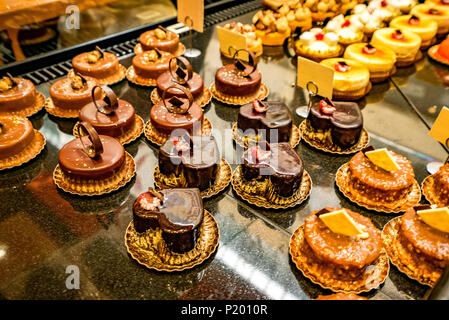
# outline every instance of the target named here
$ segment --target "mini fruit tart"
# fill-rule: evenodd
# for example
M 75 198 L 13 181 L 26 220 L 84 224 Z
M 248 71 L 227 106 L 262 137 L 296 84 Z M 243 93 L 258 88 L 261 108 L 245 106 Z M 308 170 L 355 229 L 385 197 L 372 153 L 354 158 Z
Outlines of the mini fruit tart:
M 298 40 L 295 44 L 295 50 L 297 55 L 305 57 L 311 59 L 315 61 L 321 61 L 321 60 L 340 56 L 343 51 L 343 47 L 339 43 L 339 38 L 337 34 L 333 32 L 326 32 L 319 28 L 314 28 L 309 31 L 307 31 L 301 34 Z
M 357 43 L 363 41 L 364 37 L 364 33 L 362 29 L 364 25 L 356 20 L 347 19 L 342 15 L 338 15 L 328 22 L 324 29 L 325 31 L 329 32 L 333 32 L 337 34 L 339 38 L 339 44 L 346 46 L 353 43 Z

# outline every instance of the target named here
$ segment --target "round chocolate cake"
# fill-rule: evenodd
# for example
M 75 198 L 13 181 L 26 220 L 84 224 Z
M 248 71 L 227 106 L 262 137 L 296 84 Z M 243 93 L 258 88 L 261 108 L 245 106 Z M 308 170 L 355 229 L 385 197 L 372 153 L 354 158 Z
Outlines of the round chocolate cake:
M 17 111 L 29 107 L 33 106 L 36 100 L 36 92 L 34 84 L 30 80 L 19 78 L 12 78 L 8 76 L 4 76 L 0 81 L 0 113 L 5 113 Z
M 27 119 L 22 117 L 14 116 L 0 116 L 0 159 L 5 159 L 13 156 L 21 152 L 29 146 L 32 142 L 34 138 L 35 133 L 31 122 Z
M 166 29 L 159 25 L 156 29 L 147 31 L 140 35 L 139 41 L 144 51 L 148 51 L 154 49 L 160 49 L 158 50 L 169 52 L 173 54 L 177 51 L 179 44 L 179 36 L 175 33 Z
M 155 50 L 150 51 L 145 51 L 141 53 L 136 54 L 132 60 L 132 64 L 136 74 L 141 77 L 149 79 L 157 79 L 158 77 L 169 69 L 169 62 L 173 55 L 167 52 Z
M 112 53 L 107 52 L 103 52 L 100 48 L 96 47 L 95 51 L 82 53 L 76 56 L 72 60 L 72 64 L 73 68 L 77 73 L 97 79 L 101 79 L 109 77 L 114 75 L 119 72 L 119 61 L 116 55 Z

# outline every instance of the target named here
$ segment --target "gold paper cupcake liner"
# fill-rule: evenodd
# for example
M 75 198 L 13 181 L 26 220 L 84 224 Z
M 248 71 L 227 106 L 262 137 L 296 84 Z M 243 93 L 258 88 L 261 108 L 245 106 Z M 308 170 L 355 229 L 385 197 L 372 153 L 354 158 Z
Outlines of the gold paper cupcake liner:
M 37 91 L 36 92 L 35 101 L 33 105 L 16 111 L 8 111 L 6 112 L 0 111 L 0 115 L 2 114 L 9 115 L 13 115 L 25 117 L 30 117 L 37 113 L 44 108 L 45 102 L 45 98 L 43 94 Z
M 115 74 L 111 76 L 103 78 L 95 78 L 98 84 L 101 85 L 113 85 L 118 83 L 125 79 L 127 69 L 126 68 L 126 67 L 120 64 L 119 65 L 119 71 Z M 74 72 L 74 70 L 72 69 L 68 72 Z
M 357 293 L 368 292 L 379 287 L 386 279 L 389 273 L 389 260 L 384 248 L 382 249 L 379 256 L 371 265 L 367 266 L 363 274 L 360 275 L 360 278 L 350 279 L 344 274 L 342 275 L 336 274 L 335 270 L 331 264 L 323 263 L 317 263 L 315 255 L 310 253 L 311 249 L 308 245 L 304 237 L 304 226 L 300 226 L 293 234 L 290 240 L 289 247 L 289 252 L 294 263 L 304 276 L 314 283 L 325 289 L 331 290 L 335 292 L 341 292 L 359 294 Z
M 399 270 L 410 278 L 417 281 L 422 284 L 433 287 L 441 276 L 444 270 L 437 270 L 434 265 L 430 264 L 403 245 L 399 239 L 399 234 L 401 222 L 401 217 L 398 217 L 391 220 L 385 225 L 381 235 L 386 250 L 391 263 L 396 266 Z
M 447 206 L 447 203 L 442 202 L 435 189 L 434 180 L 433 174 L 425 178 L 422 183 L 421 189 L 423 194 L 425 198 L 429 203 L 433 205 L 437 205 L 439 207 L 443 207 Z
M 253 180 L 255 181 L 244 181 L 241 166 L 240 164 L 233 173 L 231 182 L 234 190 L 245 201 L 256 206 L 268 209 L 285 209 L 299 205 L 309 197 L 312 189 L 312 180 L 308 172 L 304 170 L 301 184 L 297 191 L 291 197 L 283 197 L 272 190 L 268 177 L 262 181 Z
M 311 139 L 307 134 L 307 120 L 303 120 L 300 125 L 299 130 L 301 134 L 301 138 L 310 146 L 321 151 L 328 153 L 336 154 L 345 155 L 356 153 L 360 151 L 366 147 L 369 143 L 370 139 L 369 135 L 366 129 L 362 128 L 362 132 L 358 142 L 354 145 L 346 149 L 342 149 L 337 145 L 332 145 L 324 143 Z
M 178 48 L 174 54 L 172 54 L 176 57 L 183 55 L 185 53 L 186 49 L 185 45 L 180 42 L 179 43 Z M 137 54 L 142 53 L 143 51 L 142 47 L 140 43 L 138 43 L 134 48 L 134 53 Z
M 80 109 L 70 109 L 62 108 L 55 106 L 51 97 L 48 97 L 45 103 L 45 108 L 48 113 L 56 117 L 63 118 L 78 118 L 79 116 Z
M 237 123 L 234 123 L 232 130 L 233 130 L 233 138 L 235 142 L 239 145 L 244 148 L 248 148 L 248 144 L 256 143 L 261 137 L 261 135 L 255 135 L 247 136 L 243 135 L 243 134 L 242 130 L 239 130 Z M 289 142 L 293 149 L 294 148 L 299 144 L 299 143 L 301 139 L 301 135 L 299 130 L 297 126 L 293 124 L 292 123 L 292 127 L 291 136 Z
M 144 121 L 140 116 L 136 115 L 135 116 L 135 121 L 133 126 L 128 130 L 119 136 L 113 138 L 117 139 L 122 145 L 126 145 L 136 140 L 142 133 L 144 129 Z M 74 125 L 73 130 L 73 135 L 77 138 L 79 138 L 78 131 L 79 126 L 80 122 L 79 121 Z
M 125 233 L 125 243 L 128 253 L 140 264 L 150 269 L 167 272 L 182 271 L 189 269 L 201 264 L 211 256 L 216 251 L 219 241 L 219 227 L 213 216 L 205 209 L 203 222 L 200 228 L 200 235 L 197 241 L 195 248 L 188 252 L 182 254 L 173 252 L 168 249 L 162 237 L 162 230 L 158 228 L 154 230 L 148 230 L 144 233 L 138 233 L 135 229 L 132 220 Z
M 406 211 L 407 209 L 416 205 L 421 201 L 421 191 L 418 183 L 415 179 L 413 184 L 412 189 L 406 198 L 403 200 L 391 203 L 380 203 L 360 194 L 350 186 L 349 169 L 348 162 L 338 169 L 335 180 L 337 186 L 344 196 L 356 204 L 369 210 L 385 213 L 398 213 Z
M 204 87 L 201 95 L 194 99 L 194 102 L 198 105 L 203 108 L 211 101 L 212 96 L 210 90 L 206 87 Z M 156 104 L 163 100 L 162 99 L 159 94 L 157 88 L 154 88 L 151 93 L 150 97 L 153 104 Z
M 229 105 L 238 106 L 243 105 L 250 102 L 254 100 L 264 100 L 268 96 L 269 92 L 268 87 L 262 82 L 259 89 L 256 93 L 250 95 L 240 96 L 235 96 L 224 94 L 220 92 L 216 89 L 215 82 L 211 84 L 210 90 L 212 94 L 212 97 L 219 101 Z
M 46 144 L 46 139 L 43 134 L 38 131 L 39 130 L 34 129 L 34 137 L 30 144 L 23 150 L 17 154 L 4 159 L 0 159 L 0 171 L 2 170 L 9 169 L 20 166 L 34 159 L 41 153 L 44 148 Z
M 214 184 L 210 187 L 206 189 L 201 191 L 200 194 L 203 199 L 211 197 L 219 193 L 226 188 L 229 184 L 231 180 L 232 173 L 231 168 L 223 157 L 218 165 L 216 178 Z M 179 176 L 172 174 L 168 176 L 161 173 L 158 165 L 155 166 L 153 177 L 154 175 L 154 182 L 157 187 L 161 189 L 178 188 L 185 188 L 189 187 L 183 175 Z
M 449 60 L 445 60 L 437 57 L 436 54 L 438 50 L 439 46 L 439 44 L 438 44 L 429 48 L 427 52 L 430 58 L 431 58 L 435 61 L 436 61 L 447 66 L 449 66 Z
M 157 79 L 149 78 L 145 78 L 140 76 L 135 73 L 135 70 L 133 66 L 131 66 L 127 69 L 126 74 L 126 76 L 127 80 L 134 84 L 141 86 L 149 87 L 153 87 L 157 85 Z
M 159 146 L 161 146 L 170 138 L 170 134 L 162 133 L 157 130 L 152 124 L 150 118 L 145 125 L 144 133 L 146 138 L 151 142 Z M 204 117 L 203 119 L 201 131 L 201 135 L 204 136 L 209 136 L 211 135 L 212 125 L 208 119 Z
M 131 155 L 127 152 L 125 152 L 125 162 L 119 170 L 109 178 L 103 179 L 73 178 L 65 175 L 58 163 L 53 173 L 53 180 L 58 187 L 64 191 L 69 193 L 84 196 L 95 196 L 110 193 L 119 189 L 126 185 L 135 175 L 135 162 Z

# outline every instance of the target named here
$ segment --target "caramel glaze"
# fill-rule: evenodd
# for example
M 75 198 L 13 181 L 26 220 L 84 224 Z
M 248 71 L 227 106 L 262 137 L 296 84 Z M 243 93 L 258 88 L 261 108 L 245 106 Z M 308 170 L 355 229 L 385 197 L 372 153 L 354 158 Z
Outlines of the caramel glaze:
M 3 126 L 2 130 L 0 133 L 0 159 L 4 159 L 15 155 L 19 153 L 32 143 L 34 136 L 34 131 L 33 127 L 31 123 L 28 119 L 22 117 L 12 116 L 0 116 L 0 122 Z
M 162 40 L 157 38 L 153 29 L 149 31 L 145 32 L 140 35 L 139 40 L 143 50 L 146 51 L 154 49 L 160 49 L 158 50 L 169 52 L 173 54 L 177 51 L 179 44 L 179 36 L 175 33 L 171 31 L 166 32 L 167 38 Z
M 152 107 L 150 113 L 150 117 L 152 125 L 160 132 L 170 134 L 173 130 L 180 129 L 184 129 L 188 131 L 192 135 L 201 135 L 201 125 L 203 121 L 203 112 L 201 108 L 194 102 L 191 107 L 186 114 L 176 114 L 171 112 L 167 110 L 162 101 Z
M 400 233 L 404 238 L 413 248 L 417 252 L 421 255 L 425 255 L 427 259 L 431 260 L 437 265 L 443 267 L 449 264 L 449 233 L 443 232 L 428 225 L 418 216 L 414 208 L 409 208 L 401 218 L 401 222 Z
M 198 188 L 181 188 L 179 189 L 167 189 L 158 191 L 163 195 L 163 199 L 160 205 L 151 210 L 144 209 L 141 199 L 142 195 L 133 203 L 133 220 L 134 226 L 137 232 L 141 233 L 150 229 L 154 229 L 158 228 L 162 229 L 162 236 L 170 250 L 179 253 L 183 253 L 192 250 L 195 246 L 200 234 L 200 230 L 204 217 L 203 203 Z M 147 193 L 142 196 L 155 197 L 149 193 Z
M 18 85 L 11 88 L 11 89 L 5 92 L 0 92 L 0 113 L 11 112 L 26 108 L 31 106 L 35 103 L 36 97 L 36 91 L 34 85 L 30 80 L 19 78 L 13 78 Z
M 143 52 L 138 54 L 132 59 L 132 63 L 136 74 L 144 78 L 157 79 L 158 77 L 169 69 L 169 60 L 174 56 L 167 52 L 160 52 L 163 54 L 156 61 L 152 61 L 148 60 L 148 52 Z M 177 64 L 173 63 L 173 64 L 174 67 Z
M 245 96 L 253 94 L 259 90 L 261 83 L 261 74 L 257 69 L 248 76 L 243 76 L 234 64 L 229 64 L 218 69 L 215 76 L 215 85 L 217 90 L 224 94 L 235 96 Z
M 256 134 L 261 129 L 266 131 L 266 137 L 267 141 L 271 141 L 270 129 L 277 130 L 278 140 L 280 142 L 289 142 L 292 128 L 292 116 L 291 112 L 285 104 L 281 102 L 267 101 L 263 103 L 269 107 L 265 112 L 256 112 L 253 107 L 252 103 L 247 104 L 240 107 L 237 123 L 239 129 L 245 131 L 249 129 L 254 129 Z
M 135 111 L 132 105 L 128 102 L 124 100 L 118 99 L 118 107 L 115 111 L 108 115 L 98 111 L 93 102 L 88 104 L 81 109 L 79 116 L 80 121 L 85 121 L 90 123 L 96 130 L 99 134 L 117 137 L 121 135 L 125 132 L 131 129 L 135 122 Z M 96 103 L 99 104 L 105 103 L 102 99 Z
M 194 72 L 192 78 L 188 80 L 187 84 L 181 84 L 187 87 L 190 91 L 194 98 L 196 98 L 202 94 L 204 88 L 204 84 L 203 80 L 199 74 Z M 157 79 L 157 88 L 158 94 L 162 97 L 164 90 L 173 85 L 174 81 L 172 77 L 168 71 L 161 74 Z M 173 96 L 187 98 L 184 92 L 178 89 L 174 88 L 170 88 L 166 93 L 166 98 L 169 98 Z
M 121 168 L 125 161 L 125 151 L 122 145 L 114 138 L 100 134 L 100 138 L 103 144 L 103 153 L 97 157 L 92 159 L 86 153 L 79 138 L 73 140 L 63 146 L 59 153 L 59 164 L 62 171 L 71 178 L 105 179 L 113 175 Z M 90 145 L 90 142 L 87 136 L 83 136 L 82 138 L 86 145 Z
M 71 85 L 71 79 L 68 77 L 56 81 L 50 88 L 50 95 L 52 99 L 55 106 L 59 108 L 66 109 L 80 109 L 92 101 L 92 97 L 91 93 L 92 89 L 97 83 L 95 79 L 88 77 L 87 80 L 87 84 L 83 88 L 79 89 L 73 89 Z M 95 99 L 101 99 L 101 90 L 96 90 L 95 95 Z
M 87 76 L 98 79 L 106 78 L 114 75 L 119 72 L 119 61 L 116 55 L 108 52 L 104 52 L 104 57 L 99 59 L 96 63 L 88 63 L 88 57 L 91 53 L 87 51 L 86 53 L 82 53 L 76 56 L 72 60 L 72 65 L 74 70 L 82 75 Z
M 434 187 L 435 193 L 443 204 L 447 206 L 449 206 L 449 162 L 442 167 L 440 169 L 437 173 L 433 175 L 434 179 Z
M 352 187 L 362 194 L 374 200 L 386 202 L 394 202 L 406 197 L 408 193 L 413 186 L 415 176 L 413 168 L 408 160 L 403 156 L 393 152 L 389 151 L 392 156 L 401 169 L 396 171 L 389 172 L 375 165 L 361 152 L 357 153 L 349 162 L 349 170 Z
M 364 231 L 370 236 L 366 239 L 358 239 L 354 237 L 339 234 L 332 231 L 325 225 L 317 215 L 317 211 L 313 212 L 310 216 L 306 218 L 304 226 L 304 235 L 307 243 L 317 257 L 325 263 L 329 263 L 334 264 L 342 268 L 352 268 L 361 269 L 372 263 L 379 257 L 382 246 L 381 233 L 374 225 L 369 218 L 363 216 L 350 210 L 345 209 L 349 216 L 357 223 L 365 228 Z M 325 209 L 332 211 L 338 210 L 342 208 L 332 208 L 326 207 Z
M 367 298 L 350 293 L 348 294 L 339 292 L 339 293 L 332 294 L 328 295 L 320 295 L 314 300 L 368 300 Z

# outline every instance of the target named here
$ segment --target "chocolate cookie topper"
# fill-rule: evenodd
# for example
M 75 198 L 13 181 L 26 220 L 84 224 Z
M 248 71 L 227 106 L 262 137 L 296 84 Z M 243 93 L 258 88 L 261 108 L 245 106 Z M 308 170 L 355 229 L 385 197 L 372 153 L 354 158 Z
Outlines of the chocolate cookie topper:
M 165 107 L 169 112 L 177 114 L 186 114 L 189 110 L 193 104 L 193 96 L 188 88 L 181 86 L 178 84 L 173 84 L 165 89 L 162 96 L 162 100 Z M 188 101 L 188 106 L 185 99 L 175 97 L 175 96 L 169 99 L 165 100 L 166 93 L 170 88 L 175 88 L 184 92 L 187 97 Z
M 177 57 L 174 57 L 169 60 L 169 72 L 174 82 L 182 85 L 187 84 L 187 83 L 193 76 L 193 70 L 191 65 L 189 61 L 185 57 L 181 56 Z M 177 66 L 175 70 L 173 70 L 172 65 L 173 60 L 177 62 Z M 181 63 L 184 65 L 185 69 L 180 66 L 179 63 Z
M 118 107 L 119 106 L 117 97 L 113 90 L 109 87 L 105 85 L 95 85 L 92 89 L 91 93 L 92 95 L 92 100 L 94 104 L 98 111 L 104 114 L 108 115 L 113 113 Z M 97 88 L 101 89 L 105 94 L 104 98 L 101 101 L 105 103 L 97 104 L 95 97 L 95 92 Z
M 77 90 L 81 89 L 86 86 L 88 82 L 86 78 L 81 74 L 77 72 L 73 71 L 74 72 L 70 72 L 68 76 L 71 80 L 71 85 L 72 89 Z
M 253 73 L 257 68 L 257 62 L 254 53 L 247 49 L 240 49 L 236 51 L 235 52 L 233 56 L 234 64 L 237 69 L 238 70 L 243 73 L 244 76 L 246 77 Z M 248 53 L 248 64 L 247 64 L 241 60 L 238 56 L 239 51 L 244 51 Z
M 81 122 L 78 127 L 78 135 L 80 138 L 81 143 L 86 154 L 91 158 L 95 158 L 103 153 L 103 145 L 99 136 L 97 132 L 91 124 L 87 122 Z M 87 133 L 88 140 L 92 143 L 89 145 L 87 145 L 82 138 L 85 135 L 84 132 Z

